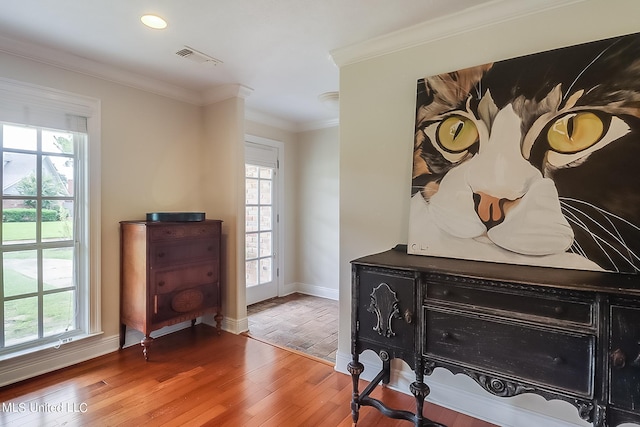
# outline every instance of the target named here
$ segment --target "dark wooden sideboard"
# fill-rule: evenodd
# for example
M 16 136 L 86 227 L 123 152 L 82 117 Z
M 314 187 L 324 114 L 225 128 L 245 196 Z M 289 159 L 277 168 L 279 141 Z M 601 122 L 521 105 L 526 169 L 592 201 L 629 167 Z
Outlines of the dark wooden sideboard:
M 143 332 L 144 337 L 141 343 L 145 359 L 149 360 L 148 350 L 153 341 L 150 333 L 163 327 L 190 320 L 194 325 L 196 317 L 215 312 L 216 327 L 220 334 L 222 317 L 221 310 L 221 220 L 205 220 L 189 222 L 141 221 L 124 221 L 120 222 L 121 246 L 121 318 L 120 347 L 124 346 L 126 326 Z
M 508 397 L 524 393 L 535 393 L 547 399 L 561 399 L 575 406 L 580 417 L 596 427 L 614 427 L 625 422 L 640 423 L 640 276 L 588 271 L 512 265 L 411 255 L 406 255 L 406 246 L 401 245 L 391 250 L 352 261 L 352 360 L 347 367 L 353 378 L 352 417 L 357 424 L 360 406 L 373 406 L 389 417 L 412 421 L 415 426 L 443 426 L 423 416 L 423 402 L 430 391 L 423 379 L 437 367 L 468 375 L 488 392 L 501 397 Z M 370 395 L 377 385 L 390 381 L 390 362 L 394 357 L 404 360 L 415 373 L 416 380 L 409 387 L 416 399 L 416 412 L 396 410 Z M 382 361 L 382 369 L 363 391 L 358 390 L 358 379 L 364 368 L 358 356 L 366 349 L 375 351 Z

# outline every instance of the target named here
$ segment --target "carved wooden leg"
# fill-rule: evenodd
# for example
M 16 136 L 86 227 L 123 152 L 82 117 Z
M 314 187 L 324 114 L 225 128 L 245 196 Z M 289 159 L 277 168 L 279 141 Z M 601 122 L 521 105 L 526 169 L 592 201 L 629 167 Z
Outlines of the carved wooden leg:
M 353 387 L 351 406 L 353 425 L 355 427 L 357 424 L 359 416 L 359 394 L 358 390 L 359 376 L 364 371 L 364 367 L 358 360 L 358 356 L 354 354 L 352 362 L 349 363 L 347 367 L 348 372 L 351 374 Z
M 221 333 L 221 328 L 223 317 L 223 316 L 219 311 L 214 317 L 215 322 L 216 320 L 216 324 L 217 334 L 220 335 Z
M 420 381 L 415 381 L 410 386 L 410 391 L 414 396 L 416 400 L 416 417 L 415 426 L 419 427 L 423 426 L 424 421 L 423 412 L 424 401 L 426 397 L 430 392 L 429 387 L 425 383 Z
M 153 342 L 153 338 L 149 337 L 151 336 L 146 335 L 141 341 L 141 345 L 143 348 L 143 354 L 145 358 L 145 362 L 149 360 L 148 353 L 148 349 L 151 345 Z

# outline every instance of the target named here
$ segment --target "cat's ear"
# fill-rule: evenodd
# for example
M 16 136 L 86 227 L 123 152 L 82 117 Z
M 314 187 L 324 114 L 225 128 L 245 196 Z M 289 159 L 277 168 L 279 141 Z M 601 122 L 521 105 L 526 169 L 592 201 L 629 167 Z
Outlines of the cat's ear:
M 491 129 L 493 121 L 499 110 L 496 105 L 491 95 L 490 90 L 487 90 L 486 94 L 482 98 L 478 106 L 478 112 L 479 118 L 487 125 L 487 129 Z
M 449 73 L 445 73 L 425 78 L 425 91 L 429 98 L 433 101 L 426 105 L 421 106 L 418 112 L 416 123 L 418 125 L 424 121 L 444 112 L 464 106 L 467 100 L 476 86 L 480 81 L 484 75 L 494 64 L 490 63 Z M 480 99 L 481 93 L 475 93 L 476 97 Z

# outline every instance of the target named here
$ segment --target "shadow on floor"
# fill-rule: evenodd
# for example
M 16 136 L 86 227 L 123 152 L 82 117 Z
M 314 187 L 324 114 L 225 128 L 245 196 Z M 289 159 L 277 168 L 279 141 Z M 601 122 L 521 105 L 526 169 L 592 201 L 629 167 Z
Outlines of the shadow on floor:
M 280 346 L 288 348 L 335 363 L 338 340 L 338 301 L 295 293 L 290 295 L 271 299 L 251 305 L 247 307 L 249 323 L 249 336 Z

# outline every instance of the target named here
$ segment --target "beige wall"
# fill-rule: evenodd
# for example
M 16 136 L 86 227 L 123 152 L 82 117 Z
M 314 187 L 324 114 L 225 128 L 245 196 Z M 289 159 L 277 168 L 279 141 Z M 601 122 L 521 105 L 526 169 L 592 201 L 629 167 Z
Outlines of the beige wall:
M 209 217 L 223 220 L 223 283 L 225 283 L 223 311 L 225 318 L 226 327 L 236 331 L 239 322 L 246 318 L 246 305 L 244 292 L 237 292 L 237 283 L 244 283 L 244 263 L 238 261 L 243 259 L 243 246 L 237 241 L 243 230 L 239 230 L 238 218 L 244 218 L 243 192 L 244 183 L 244 100 L 240 98 L 231 98 L 204 108 L 204 133 L 202 161 L 198 165 L 203 172 L 200 193 L 205 203 L 205 210 Z
M 299 133 L 298 150 L 295 162 L 298 168 L 296 198 L 297 228 L 295 246 L 297 254 L 296 266 L 299 288 L 314 294 L 335 299 L 338 297 L 339 271 L 339 190 L 340 176 L 339 127 L 328 128 Z
M 14 56 L 0 53 L 0 77 L 12 79 L 101 99 L 101 157 L 102 169 L 101 183 L 102 323 L 105 338 L 119 333 L 119 220 L 144 219 L 145 212 L 175 210 L 203 210 L 200 194 L 200 171 L 192 166 L 200 161 L 201 117 L 198 107 L 81 74 L 71 72 Z
M 409 208 L 409 195 L 416 82 L 418 78 L 488 62 L 627 33 L 640 32 L 640 2 L 633 0 L 582 1 L 573 5 L 482 28 L 462 34 L 342 67 L 340 73 L 341 114 L 340 149 L 340 321 L 339 357 L 349 354 L 350 282 L 350 260 L 363 255 L 388 249 L 399 243 L 406 243 Z M 541 411 L 581 423 L 574 408 L 562 407 L 555 413 L 556 404 L 540 404 Z M 534 397 L 509 400 L 517 407 L 533 407 Z

